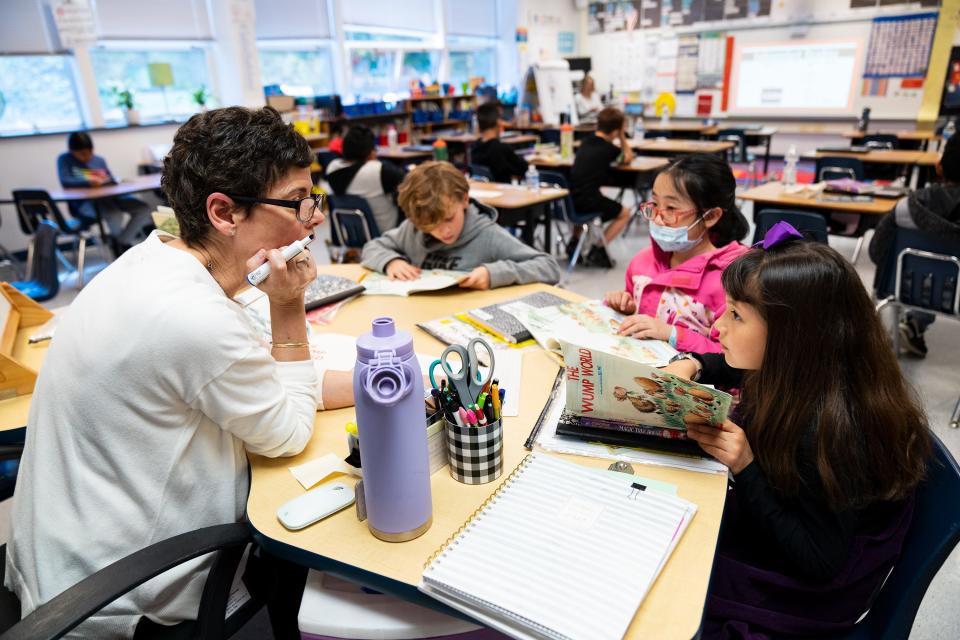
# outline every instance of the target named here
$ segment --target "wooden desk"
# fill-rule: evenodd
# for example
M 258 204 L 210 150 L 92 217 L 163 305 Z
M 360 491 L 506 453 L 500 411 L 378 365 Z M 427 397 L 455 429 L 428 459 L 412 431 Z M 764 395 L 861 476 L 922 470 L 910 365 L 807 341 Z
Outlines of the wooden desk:
M 425 161 L 432 158 L 432 151 L 418 150 L 408 149 L 401 145 L 392 150 L 389 146 L 377 146 L 377 158 L 402 163 L 416 163 Z
M 845 157 L 856 158 L 865 163 L 875 163 L 911 166 L 909 184 L 911 190 L 920 187 L 920 167 L 933 167 L 939 160 L 940 154 L 936 152 L 915 150 L 872 150 L 864 153 L 860 153 L 837 151 L 817 151 L 811 154 L 804 154 L 805 157 L 821 158 L 826 157 Z
M 941 140 L 934 130 L 911 130 L 889 131 L 882 131 L 876 130 L 865 133 L 855 130 L 843 132 L 842 136 L 853 141 L 857 141 L 862 140 L 865 135 L 888 134 L 895 135 L 899 141 L 918 145 L 924 150 L 928 150 L 931 142 Z
M 632 173 L 641 173 L 657 171 L 667 166 L 669 162 L 668 158 L 651 156 L 636 156 L 630 164 L 612 163 L 609 168 L 614 171 Z M 545 156 L 535 154 L 527 157 L 527 161 L 540 168 L 550 168 L 569 169 L 573 167 L 573 159 L 564 160 L 559 156 Z
M 141 175 L 123 180 L 117 184 L 98 187 L 80 188 L 66 188 L 47 190 L 53 201 L 65 202 L 103 199 L 154 190 L 160 188 L 161 173 L 152 173 L 154 174 Z M 0 199 L 0 204 L 14 204 L 13 199 Z
M 468 146 L 480 140 L 480 135 L 471 133 L 458 133 L 456 134 L 440 134 L 427 136 L 423 136 L 421 140 L 431 142 L 439 139 L 448 144 L 458 144 Z M 517 135 L 502 137 L 500 139 L 504 144 L 513 145 L 536 144 L 539 140 L 538 136 L 532 134 L 528 135 Z
M 286 531 L 275 518 L 278 506 L 304 492 L 287 468 L 330 453 L 346 457 L 344 424 L 355 417 L 354 409 L 318 412 L 312 440 L 298 457 L 273 459 L 250 455 L 252 476 L 247 512 L 255 539 L 269 551 L 299 563 L 342 575 L 367 586 L 435 607 L 439 605 L 416 590 L 425 562 L 503 481 L 471 487 L 454 481 L 445 467 L 432 475 L 433 524 L 420 538 L 404 543 L 386 543 L 373 537 L 351 508 L 298 532 Z M 699 510 L 637 612 L 626 638 L 690 639 L 695 636 L 700 623 L 714 555 L 726 491 L 726 474 L 705 474 L 660 467 L 635 465 L 636 473 L 677 485 L 680 496 L 697 504 Z M 418 353 L 438 355 L 445 346 L 414 326 L 415 322 L 432 318 L 455 309 L 467 309 L 510 299 L 536 291 L 549 291 L 567 299 L 580 299 L 575 293 L 539 284 L 478 292 L 452 290 L 389 300 L 389 309 L 399 328 L 411 332 Z M 504 477 L 509 473 L 528 452 L 521 446 L 538 416 L 552 386 L 558 365 L 539 348 L 523 350 L 523 390 L 519 416 L 504 421 Z M 346 304 L 326 331 L 356 335 L 369 330 L 371 318 L 384 314 L 385 299 L 362 296 Z M 355 265 L 320 266 L 320 272 L 357 277 L 362 271 Z M 611 461 L 561 455 L 587 466 L 606 468 Z M 340 477 L 340 481 L 353 482 L 353 478 Z
M 715 135 L 717 130 L 716 125 L 709 125 L 698 122 L 672 122 L 663 123 L 659 121 L 644 121 L 644 127 L 645 131 L 657 133 L 661 132 L 668 133 L 680 133 L 706 135 Z
M 498 209 L 501 214 L 499 222 L 505 224 L 522 218 L 525 222 L 523 233 L 523 241 L 534 247 L 534 232 L 536 225 L 542 223 L 544 227 L 545 252 L 551 253 L 552 229 L 552 218 L 546 208 L 546 204 L 566 197 L 570 193 L 565 189 L 544 188 L 534 192 L 525 187 L 501 183 L 470 181 L 471 195 L 481 202 Z M 475 190 L 491 192 L 497 192 L 497 195 L 473 195 Z
M 895 207 L 900 198 L 885 198 L 875 197 L 872 202 L 827 202 L 784 193 L 785 186 L 779 182 L 771 182 L 752 188 L 738 195 L 738 198 L 751 201 L 768 207 L 814 210 L 821 212 L 829 212 L 834 211 L 879 216 L 890 213 Z M 758 206 L 755 211 L 759 210 Z
M 679 140 L 651 140 L 647 139 L 635 143 L 631 142 L 631 148 L 646 153 L 658 153 L 670 155 L 677 155 L 695 153 L 712 153 L 721 154 L 734 147 L 734 143 L 730 141 Z
M 46 356 L 51 341 L 45 341 L 32 345 L 28 343 L 29 336 L 39 331 L 39 326 L 20 328 L 16 337 L 11 355 L 21 363 L 38 372 Z M 26 427 L 32 394 L 0 400 L 0 432 L 5 432 Z

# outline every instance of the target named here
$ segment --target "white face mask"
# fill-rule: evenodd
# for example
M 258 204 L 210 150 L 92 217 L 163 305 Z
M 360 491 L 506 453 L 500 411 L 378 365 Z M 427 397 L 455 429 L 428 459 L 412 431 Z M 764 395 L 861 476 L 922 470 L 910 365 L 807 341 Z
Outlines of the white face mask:
M 704 239 L 706 232 L 706 227 L 697 239 L 688 239 L 688 230 L 703 221 L 703 216 L 699 216 L 693 223 L 685 227 L 669 227 L 658 225 L 651 220 L 649 223 L 649 230 L 652 240 L 664 251 L 670 253 L 683 253 L 697 246 Z

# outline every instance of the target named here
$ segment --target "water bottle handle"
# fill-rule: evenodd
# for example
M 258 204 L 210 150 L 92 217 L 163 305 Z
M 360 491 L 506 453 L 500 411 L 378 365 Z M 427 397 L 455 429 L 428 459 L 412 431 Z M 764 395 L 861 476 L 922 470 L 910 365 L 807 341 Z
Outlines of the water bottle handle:
M 395 405 L 408 396 L 414 388 L 414 375 L 419 375 L 419 366 L 415 371 L 411 364 L 405 362 L 397 364 L 384 366 L 380 365 L 366 365 L 361 373 L 360 383 L 365 392 L 376 402 L 384 406 L 391 406 Z

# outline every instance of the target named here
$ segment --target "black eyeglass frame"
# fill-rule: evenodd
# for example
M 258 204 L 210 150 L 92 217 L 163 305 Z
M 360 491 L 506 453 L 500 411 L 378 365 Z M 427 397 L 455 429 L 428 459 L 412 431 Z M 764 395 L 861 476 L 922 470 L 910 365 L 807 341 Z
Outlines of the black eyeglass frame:
M 325 194 L 319 193 L 295 200 L 287 200 L 238 196 L 228 194 L 224 194 L 237 202 L 246 203 L 270 204 L 294 209 L 296 218 L 301 224 L 305 224 L 311 220 L 317 211 L 322 209 L 323 204 L 325 200 Z M 301 218 L 301 211 L 302 203 L 306 200 L 313 200 L 314 206 L 306 220 Z

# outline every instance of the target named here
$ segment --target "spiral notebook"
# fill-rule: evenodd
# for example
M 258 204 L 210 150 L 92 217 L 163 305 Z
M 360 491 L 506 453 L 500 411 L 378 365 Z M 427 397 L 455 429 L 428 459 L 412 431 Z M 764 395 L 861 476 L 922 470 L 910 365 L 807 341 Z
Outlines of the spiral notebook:
M 468 522 L 428 561 L 419 590 L 514 638 L 565 640 L 622 639 L 640 604 L 696 512 L 697 506 L 676 496 L 652 490 L 621 474 L 598 474 L 594 470 L 544 454 L 530 454 Z

